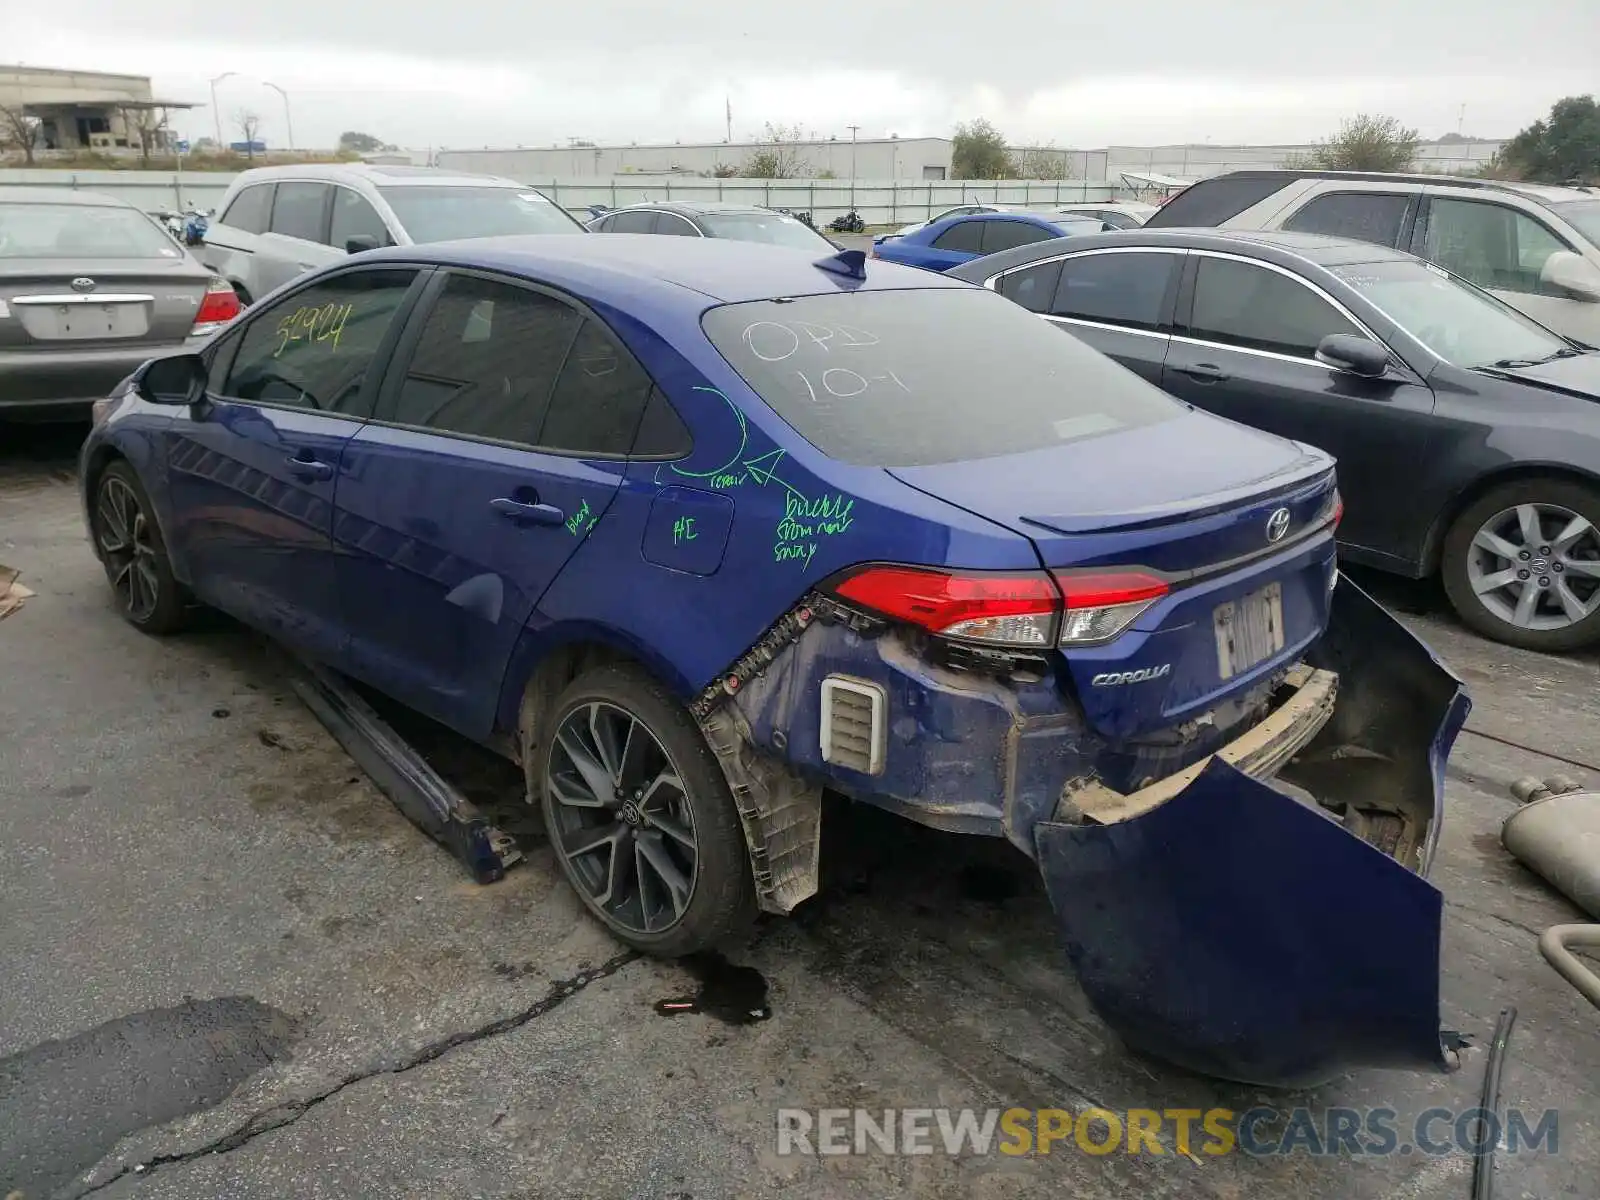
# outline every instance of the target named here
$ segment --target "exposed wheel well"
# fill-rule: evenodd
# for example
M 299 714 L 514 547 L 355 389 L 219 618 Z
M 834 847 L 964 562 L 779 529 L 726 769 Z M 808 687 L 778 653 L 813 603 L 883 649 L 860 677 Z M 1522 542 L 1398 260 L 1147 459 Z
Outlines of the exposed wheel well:
M 1564 465 L 1542 464 L 1520 464 L 1476 480 L 1450 501 L 1436 518 L 1428 533 L 1423 552 L 1423 575 L 1432 576 L 1439 572 L 1444 540 L 1451 526 L 1462 512 L 1489 492 L 1508 483 L 1524 480 L 1543 478 L 1562 480 L 1600 491 L 1600 478 L 1587 472 Z
M 537 750 L 539 736 L 551 708 L 560 694 L 574 679 L 590 670 L 607 665 L 630 664 L 648 669 L 634 657 L 611 645 L 592 641 L 578 641 L 560 645 L 538 662 L 523 688 L 517 728 L 511 739 L 511 753 L 513 760 L 526 767 L 530 755 Z

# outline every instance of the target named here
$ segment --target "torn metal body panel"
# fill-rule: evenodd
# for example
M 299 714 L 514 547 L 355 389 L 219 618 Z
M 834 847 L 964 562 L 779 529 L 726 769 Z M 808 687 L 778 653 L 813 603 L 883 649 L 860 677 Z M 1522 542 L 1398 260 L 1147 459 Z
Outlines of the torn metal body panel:
M 1439 1029 L 1440 894 L 1426 879 L 1438 839 L 1445 761 L 1470 707 L 1460 681 L 1415 637 L 1352 583 L 1335 588 L 1328 631 L 1300 660 L 1253 691 L 1157 739 L 1116 742 L 1093 729 L 1046 663 L 1021 657 L 983 662 L 951 657 L 905 629 L 874 623 L 815 595 L 700 699 L 699 716 L 738 791 L 753 762 L 762 764 L 763 787 L 805 797 L 806 821 L 747 818 L 754 857 L 771 856 L 763 829 L 781 830 L 793 897 L 814 887 L 813 797 L 824 787 L 946 830 L 1005 837 L 1037 861 L 1080 983 L 1104 1020 L 1132 1047 L 1214 1076 L 1273 1086 L 1307 1086 L 1359 1065 L 1449 1068 L 1454 1057 Z
M 490 824 L 468 799 L 450 785 L 339 676 L 322 666 L 300 660 L 289 681 L 299 697 L 359 766 L 408 819 L 447 848 L 466 866 L 478 883 L 488 884 L 503 878 L 507 869 L 523 858 L 512 837 Z

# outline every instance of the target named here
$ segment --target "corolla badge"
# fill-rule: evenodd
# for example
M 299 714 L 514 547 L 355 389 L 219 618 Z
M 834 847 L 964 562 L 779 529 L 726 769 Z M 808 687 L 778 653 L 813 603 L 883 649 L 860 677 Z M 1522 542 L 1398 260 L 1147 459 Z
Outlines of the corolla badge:
M 1268 517 L 1266 532 L 1267 542 L 1274 543 L 1281 541 L 1286 535 L 1289 529 L 1291 518 L 1290 510 L 1286 507 L 1279 507 Z
M 72 279 L 70 285 L 74 291 L 81 292 L 88 292 L 95 289 L 96 283 L 94 279 L 87 277 L 77 277 Z
M 1097 687 L 1122 685 L 1145 682 L 1165 677 L 1170 674 L 1172 663 L 1166 663 L 1158 666 L 1126 671 L 1099 673 L 1091 678 L 1091 686 Z

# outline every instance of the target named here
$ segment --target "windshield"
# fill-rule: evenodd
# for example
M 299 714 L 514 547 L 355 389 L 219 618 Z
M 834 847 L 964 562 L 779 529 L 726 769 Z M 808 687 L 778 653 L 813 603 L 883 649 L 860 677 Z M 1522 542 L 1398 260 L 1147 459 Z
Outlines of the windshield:
M 1566 202 L 1550 204 L 1550 208 L 1579 230 L 1594 245 L 1600 248 L 1600 199 L 1592 200 Z
M 712 237 L 754 242 L 813 250 L 830 248 L 831 244 L 797 219 L 776 213 L 711 213 L 698 216 L 700 223 Z
M 474 186 L 409 186 L 379 188 L 413 242 L 424 243 L 473 238 L 531 234 L 582 233 L 584 227 L 557 205 L 535 191 L 510 187 Z
M 1433 267 L 1417 261 L 1396 260 L 1332 267 L 1332 273 L 1371 301 L 1398 324 L 1445 361 L 1467 368 L 1545 360 L 1570 348 L 1561 338 L 1480 290 Z
M 1186 408 L 1128 370 L 1008 300 L 980 288 L 919 288 L 893 291 L 867 291 L 735 304 L 708 310 L 702 321 L 707 336 L 758 395 L 804 438 L 833 459 L 858 465 L 908 467 L 1014 454 L 1172 419 Z
M 0 258 L 32 258 L 175 259 L 183 256 L 171 237 L 141 213 L 127 208 L 61 204 L 0 203 Z

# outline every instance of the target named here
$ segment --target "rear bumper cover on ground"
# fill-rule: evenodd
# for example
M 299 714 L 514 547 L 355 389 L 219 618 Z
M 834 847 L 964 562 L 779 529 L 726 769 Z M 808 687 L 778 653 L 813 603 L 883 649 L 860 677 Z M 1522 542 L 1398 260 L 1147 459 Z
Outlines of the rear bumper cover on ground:
M 1292 1087 L 1316 1084 L 1354 1067 L 1450 1068 L 1455 1060 L 1439 1021 L 1441 893 L 1426 880 L 1439 833 L 1445 760 L 1471 706 L 1459 681 L 1426 647 L 1359 589 L 1344 580 L 1337 589 L 1330 628 L 1310 664 L 1339 672 L 1339 696 L 1333 717 L 1279 777 L 1322 803 L 1314 806 L 1216 759 L 1163 803 L 1106 824 L 1042 821 L 1034 827 L 1038 861 L 1069 958 L 1095 1010 L 1131 1047 L 1206 1074 L 1262 1085 Z

